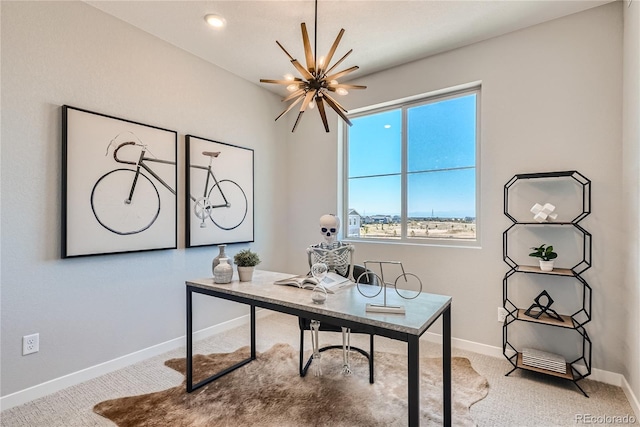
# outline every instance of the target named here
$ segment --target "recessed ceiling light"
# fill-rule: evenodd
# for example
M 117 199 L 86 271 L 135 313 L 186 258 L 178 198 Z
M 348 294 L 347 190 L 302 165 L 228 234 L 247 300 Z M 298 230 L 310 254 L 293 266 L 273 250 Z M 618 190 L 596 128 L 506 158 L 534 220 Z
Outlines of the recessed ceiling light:
M 225 26 L 226 24 L 226 19 L 223 17 L 219 15 L 213 14 L 207 14 L 204 19 L 211 26 L 217 28 L 221 28 Z

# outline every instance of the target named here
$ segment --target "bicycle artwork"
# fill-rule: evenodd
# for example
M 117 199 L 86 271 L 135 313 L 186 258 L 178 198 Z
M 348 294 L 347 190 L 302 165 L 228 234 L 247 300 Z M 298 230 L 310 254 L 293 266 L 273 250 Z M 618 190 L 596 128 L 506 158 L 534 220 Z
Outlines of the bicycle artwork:
M 253 195 L 253 170 L 254 163 L 253 150 L 246 148 L 198 137 L 188 134 L 185 139 L 186 145 L 186 240 L 186 246 L 189 247 L 228 243 L 250 242 L 254 240 Z
M 63 106 L 63 151 L 62 258 L 66 257 L 177 248 L 177 204 L 176 197 L 177 175 L 177 132 L 68 106 Z

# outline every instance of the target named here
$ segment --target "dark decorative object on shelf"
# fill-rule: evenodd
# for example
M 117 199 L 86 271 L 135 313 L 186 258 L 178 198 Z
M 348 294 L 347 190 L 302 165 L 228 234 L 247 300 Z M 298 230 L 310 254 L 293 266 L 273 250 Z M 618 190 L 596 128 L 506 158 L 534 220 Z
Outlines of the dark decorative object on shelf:
M 534 299 L 535 303 L 533 304 L 526 310 L 525 315 L 537 319 L 544 314 L 548 316 L 561 322 L 565 321 L 560 317 L 556 311 L 550 308 L 554 301 L 546 290 L 542 292 Z M 541 301 L 542 298 L 546 298 L 546 304 L 543 305 Z M 535 314 L 533 310 L 537 310 Z

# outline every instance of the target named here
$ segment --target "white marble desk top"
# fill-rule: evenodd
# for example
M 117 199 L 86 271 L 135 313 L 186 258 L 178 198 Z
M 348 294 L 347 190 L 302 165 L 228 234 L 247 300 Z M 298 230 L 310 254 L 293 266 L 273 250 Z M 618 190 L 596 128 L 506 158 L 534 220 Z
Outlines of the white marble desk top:
M 274 281 L 293 276 L 293 274 L 256 270 L 251 282 L 239 282 L 236 277 L 230 284 L 215 284 L 212 277 L 185 281 L 187 285 L 224 294 L 232 295 L 291 308 L 347 320 L 408 334 L 421 336 L 451 303 L 451 296 L 423 293 L 413 299 L 403 299 L 392 289 L 387 288 L 387 305 L 405 306 L 406 314 L 371 313 L 365 311 L 367 304 L 383 304 L 383 293 L 373 298 L 368 298 L 360 294 L 357 288 L 353 286 L 338 291 L 334 294 L 329 294 L 325 304 L 314 304 L 311 299 L 311 291 L 291 286 L 275 285 Z

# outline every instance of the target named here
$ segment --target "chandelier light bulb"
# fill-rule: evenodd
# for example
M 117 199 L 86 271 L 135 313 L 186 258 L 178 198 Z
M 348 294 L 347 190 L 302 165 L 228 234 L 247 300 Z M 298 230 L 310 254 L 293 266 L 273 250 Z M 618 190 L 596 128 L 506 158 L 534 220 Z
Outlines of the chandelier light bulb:
M 284 75 L 284 79 L 289 81 L 293 81 L 294 80 L 294 76 L 291 74 L 288 73 Z
M 336 91 L 337 94 L 343 96 L 348 94 L 348 91 L 346 89 L 342 88 L 337 88 Z
M 311 101 L 309 104 L 309 108 L 312 109 L 316 108 L 315 107 L 315 101 Z
M 293 92 L 297 90 L 298 89 L 298 85 L 296 84 L 291 84 L 286 87 L 286 88 L 289 92 Z

